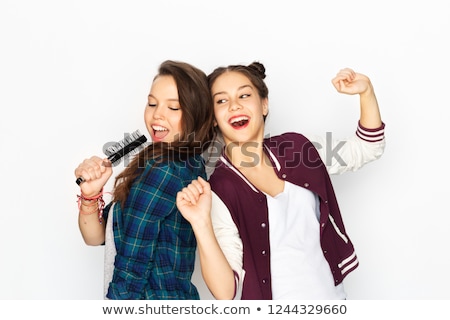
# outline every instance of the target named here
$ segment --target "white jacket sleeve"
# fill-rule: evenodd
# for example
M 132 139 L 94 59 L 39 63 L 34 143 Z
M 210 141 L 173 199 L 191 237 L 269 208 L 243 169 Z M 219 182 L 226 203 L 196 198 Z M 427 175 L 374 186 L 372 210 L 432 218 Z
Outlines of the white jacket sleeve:
M 235 295 L 234 299 L 240 299 L 242 292 L 242 286 L 245 274 L 243 267 L 243 245 L 237 228 L 228 209 L 221 199 L 212 191 L 212 206 L 211 215 L 215 236 L 227 260 L 235 274 Z
M 326 137 L 314 135 L 305 135 L 316 147 L 322 160 L 325 164 L 330 175 L 335 174 L 341 174 L 345 172 L 358 170 L 366 164 L 380 158 L 384 152 L 385 145 L 384 128 L 384 123 L 380 128 L 374 129 L 367 129 L 358 124 L 357 132 L 352 137 L 345 139 L 333 139 L 330 132 Z

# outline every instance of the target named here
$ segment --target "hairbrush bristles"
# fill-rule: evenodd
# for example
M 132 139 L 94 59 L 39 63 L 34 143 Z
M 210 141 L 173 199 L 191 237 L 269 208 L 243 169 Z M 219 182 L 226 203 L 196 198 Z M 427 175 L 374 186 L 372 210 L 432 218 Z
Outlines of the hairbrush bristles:
M 141 134 L 139 130 L 137 130 L 127 136 L 122 140 L 107 148 L 104 152 L 113 165 L 114 166 L 120 163 L 124 156 L 128 154 L 133 155 L 138 153 L 144 148 L 144 144 L 147 140 L 145 136 Z
M 104 150 L 104 153 L 108 158 L 113 166 L 119 164 L 123 158 L 127 155 L 134 155 L 138 153 L 145 148 L 145 143 L 147 140 L 147 138 L 137 130 L 125 137 L 125 138 Z M 80 185 L 84 180 L 81 176 L 76 179 L 76 184 Z

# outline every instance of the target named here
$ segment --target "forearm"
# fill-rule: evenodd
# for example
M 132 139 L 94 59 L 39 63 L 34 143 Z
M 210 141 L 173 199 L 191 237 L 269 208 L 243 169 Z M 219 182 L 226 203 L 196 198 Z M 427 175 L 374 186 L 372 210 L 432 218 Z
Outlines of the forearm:
M 372 84 L 369 84 L 368 89 L 364 92 L 360 94 L 360 122 L 362 126 L 370 129 L 379 128 L 382 124 L 381 116 L 378 103 L 376 98 Z
M 98 216 L 98 212 L 90 213 L 92 214 L 87 214 L 80 212 L 78 218 L 79 228 L 82 235 L 83 239 L 87 245 L 95 246 L 103 244 L 105 240 L 105 228 L 103 218 L 102 218 L 100 223 Z
M 194 232 L 197 240 L 198 250 L 203 278 L 209 289 L 215 298 L 219 300 L 224 299 L 233 299 L 235 294 L 235 278 L 234 273 L 230 266 L 217 241 L 211 224 L 210 222 L 206 222 L 200 226 L 193 226 Z
M 103 199 L 103 189 L 94 196 L 88 196 L 82 192 L 78 197 L 78 205 L 79 213 L 78 222 L 80 231 L 86 244 L 94 246 L 103 244 L 105 240 L 105 229 L 103 215 L 103 210 L 105 206 L 105 203 Z

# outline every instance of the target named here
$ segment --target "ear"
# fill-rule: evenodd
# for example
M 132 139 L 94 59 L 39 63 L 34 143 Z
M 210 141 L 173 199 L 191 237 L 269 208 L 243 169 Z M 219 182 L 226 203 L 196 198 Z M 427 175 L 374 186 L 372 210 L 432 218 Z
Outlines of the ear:
M 215 118 L 214 118 L 213 122 L 213 126 L 216 127 L 218 126 L 218 124 Z
M 264 98 L 262 101 L 262 112 L 264 116 L 268 116 L 267 115 L 269 111 L 269 107 L 268 98 Z

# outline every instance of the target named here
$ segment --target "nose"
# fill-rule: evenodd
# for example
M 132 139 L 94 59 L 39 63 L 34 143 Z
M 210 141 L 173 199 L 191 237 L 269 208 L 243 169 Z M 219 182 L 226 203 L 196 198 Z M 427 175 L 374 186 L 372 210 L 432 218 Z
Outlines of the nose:
M 234 99 L 230 101 L 229 110 L 231 111 L 235 111 L 241 109 L 242 109 L 242 107 L 238 102 L 236 99 Z
M 153 117 L 154 119 L 158 119 L 159 120 L 164 118 L 163 109 L 162 107 L 158 105 L 154 108 Z

